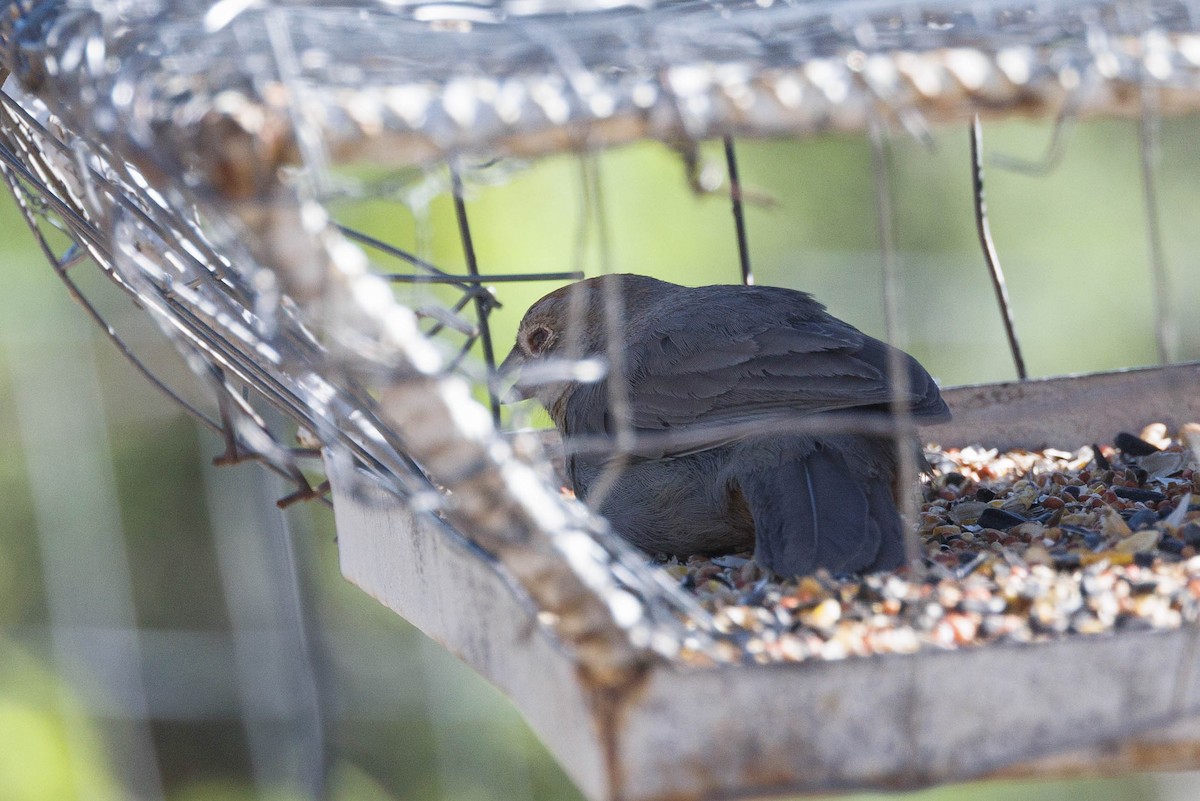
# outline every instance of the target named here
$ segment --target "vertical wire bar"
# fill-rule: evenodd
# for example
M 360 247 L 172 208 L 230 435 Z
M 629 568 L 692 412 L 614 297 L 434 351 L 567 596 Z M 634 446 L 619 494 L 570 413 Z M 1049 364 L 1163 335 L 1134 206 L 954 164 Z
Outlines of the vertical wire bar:
M 1163 249 L 1161 223 L 1157 199 L 1158 195 L 1155 174 L 1159 136 L 1153 102 L 1148 96 L 1153 90 L 1147 86 L 1142 86 L 1141 112 L 1139 122 L 1139 165 L 1146 219 L 1147 240 L 1149 264 L 1153 286 L 1153 297 L 1155 320 L 1155 338 L 1159 363 L 1168 364 L 1173 361 L 1175 349 L 1174 328 L 1170 306 L 1168 279 Z
M 1027 371 L 1016 330 L 1005 278 L 992 237 L 985 198 L 981 124 L 979 116 L 975 115 L 970 127 L 970 144 L 974 209 L 977 231 L 999 308 L 1018 378 L 1024 381 L 1027 377 Z
M 740 180 L 733 137 L 726 136 L 724 140 L 724 150 L 730 185 L 731 202 L 737 238 L 739 261 L 743 286 L 751 286 L 755 283 L 751 265 L 748 238 L 745 219 L 742 188 Z
M 307 559 L 296 553 L 298 542 L 316 542 L 311 531 L 301 531 L 299 537 L 292 527 L 297 514 L 312 515 L 310 504 L 304 512 L 279 509 L 280 526 L 271 532 L 284 558 L 286 575 L 284 608 L 290 617 L 288 622 L 296 637 L 296 649 L 299 653 L 297 672 L 300 677 L 300 688 L 303 699 L 298 702 L 302 710 L 301 719 L 307 731 L 307 764 L 301 767 L 299 785 L 318 801 L 330 798 L 330 775 L 333 757 L 329 744 L 330 717 L 326 689 L 329 685 L 326 673 L 331 664 L 326 651 L 316 610 L 317 606 L 309 597 L 312 587 L 306 587 L 305 565 L 312 565 L 315 554 L 309 553 Z M 268 480 L 264 487 L 277 495 L 286 486 L 279 476 L 265 476 Z
M 303 172 L 308 182 L 308 188 L 321 195 L 329 184 L 330 158 L 319 129 L 307 111 L 318 106 L 318 102 L 309 98 L 309 85 L 301 78 L 303 71 L 293 42 L 288 15 L 279 7 L 267 8 L 267 23 L 265 27 L 268 43 L 278 71 L 279 78 L 292 99 L 287 105 L 287 111 L 301 156 L 302 163 L 308 168 Z
M 238 467 L 202 466 L 202 477 L 218 571 L 233 641 L 233 664 L 240 717 L 256 786 L 262 791 L 281 786 L 306 801 L 328 798 L 328 756 L 320 673 L 324 662 L 301 587 L 302 576 L 289 526 L 289 513 L 276 508 L 272 501 L 284 489 L 280 479 L 248 464 Z M 287 736 L 280 736 L 280 718 L 288 724 Z
M 78 783 L 78 772 L 70 771 L 76 798 L 92 801 L 114 801 L 118 796 L 143 801 L 161 801 L 165 796 L 152 725 L 150 698 L 143 675 L 146 667 L 143 632 L 137 625 L 133 569 L 124 537 L 111 442 L 102 402 L 96 355 L 89 330 L 83 328 L 82 319 L 60 303 L 47 305 L 39 299 L 8 331 L 2 355 L 14 393 L 16 425 L 33 507 L 36 540 L 41 557 L 53 669 L 82 701 L 82 710 L 64 699 L 55 711 L 64 723 L 66 755 L 76 762 L 89 752 L 86 730 L 94 727 L 105 739 L 108 750 L 117 761 L 124 786 L 118 790 Z
M 915 524 L 917 517 L 917 505 L 915 500 L 916 468 L 912 446 L 915 433 L 915 426 L 909 406 L 909 382 L 904 357 L 898 346 L 900 337 L 899 300 L 900 289 L 893 229 L 893 216 L 884 133 L 879 120 L 872 117 L 869 127 L 869 135 L 878 239 L 882 262 L 884 315 L 886 338 L 891 347 L 888 352 L 887 369 L 891 385 L 891 411 L 897 468 L 898 498 L 904 533 L 906 559 L 914 571 L 921 571 L 921 546 Z
M 589 153 L 582 152 L 577 155 L 579 198 L 579 214 L 573 237 L 573 266 L 576 271 L 585 273 L 588 260 L 588 248 L 596 220 L 593 210 L 596 200 L 593 196 Z M 575 362 L 584 357 L 582 352 L 584 323 L 589 304 L 588 293 L 589 281 L 583 280 L 569 285 L 567 293 L 567 318 L 563 338 L 563 355 L 568 361 Z M 564 471 L 569 485 L 574 481 L 574 456 L 570 453 L 574 444 L 569 435 L 563 433 Z
M 456 217 L 468 272 L 472 277 L 479 277 L 478 263 L 465 207 L 463 185 L 457 165 L 451 163 L 449 166 Z M 484 294 L 480 292 L 474 295 L 484 359 L 490 375 L 495 373 L 496 361 L 489 321 L 490 306 Z M 500 406 L 498 397 L 489 386 L 489 402 L 494 423 L 498 426 L 500 422 Z
M 573 239 L 573 265 L 576 271 L 585 273 L 588 259 L 588 249 L 595 223 L 593 208 L 596 202 L 591 189 L 592 183 L 588 153 L 581 153 L 577 156 L 579 196 L 579 216 Z M 575 361 L 584 357 L 582 350 L 584 321 L 588 306 L 588 283 L 581 281 L 571 285 L 567 295 L 568 300 L 567 321 L 563 334 L 564 340 L 563 354 L 567 360 Z M 564 445 L 569 446 L 570 441 L 564 441 Z
M 589 489 L 587 501 L 592 508 L 598 508 L 625 468 L 634 444 L 634 434 L 625 367 L 625 332 L 627 313 L 625 299 L 619 289 L 619 281 L 612 274 L 612 258 L 601 173 L 597 157 L 590 153 L 583 161 L 584 190 L 590 197 L 589 207 L 592 216 L 596 237 L 601 277 L 600 288 L 603 318 L 600 322 L 605 331 L 605 353 L 608 369 L 606 384 L 608 404 L 615 427 L 615 446 L 603 471 Z

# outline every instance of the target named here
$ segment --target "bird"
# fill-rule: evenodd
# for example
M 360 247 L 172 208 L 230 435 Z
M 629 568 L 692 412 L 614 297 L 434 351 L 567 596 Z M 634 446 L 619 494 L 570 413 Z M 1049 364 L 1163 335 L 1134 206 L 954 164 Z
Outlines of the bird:
M 915 439 L 899 448 L 889 425 L 896 402 L 923 424 L 947 420 L 951 415 L 933 378 L 917 360 L 837 318 L 807 292 L 777 287 L 730 285 L 687 287 L 637 274 L 609 274 L 563 286 L 533 303 L 520 322 L 514 346 L 497 372 L 516 379 L 517 393 L 541 401 L 565 442 L 565 472 L 577 496 L 606 517 L 616 533 L 649 554 L 688 557 L 752 551 L 758 565 L 780 576 L 805 576 L 823 568 L 836 575 L 891 571 L 907 561 L 898 498 L 899 458 L 923 458 Z M 608 371 L 591 375 L 570 365 L 606 363 Z M 898 367 L 904 378 L 897 389 L 889 378 Z

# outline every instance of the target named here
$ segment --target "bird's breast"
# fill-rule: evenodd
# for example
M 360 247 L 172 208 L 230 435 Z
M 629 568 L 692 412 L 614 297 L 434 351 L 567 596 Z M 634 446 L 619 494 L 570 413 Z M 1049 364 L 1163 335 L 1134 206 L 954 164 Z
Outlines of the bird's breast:
M 597 508 L 609 521 L 617 533 L 645 551 L 683 556 L 695 554 L 715 554 L 752 549 L 754 540 L 753 526 L 745 500 L 724 477 L 731 448 L 719 448 L 675 459 L 632 462 L 619 467 L 609 467 L 610 462 L 576 456 L 571 471 L 577 494 L 594 507 L 597 503 L 592 491 L 599 489 L 605 493 Z M 611 479 L 604 474 L 606 469 L 616 470 Z

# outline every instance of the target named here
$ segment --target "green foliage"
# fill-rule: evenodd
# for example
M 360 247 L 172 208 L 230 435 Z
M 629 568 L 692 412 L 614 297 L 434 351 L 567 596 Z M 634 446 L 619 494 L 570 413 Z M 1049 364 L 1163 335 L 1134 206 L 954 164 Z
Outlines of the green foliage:
M 12 641 L 0 637 L 0 745 L 0 796 L 7 801 L 71 801 L 87 799 L 117 798 L 119 794 L 95 730 L 88 722 L 86 713 L 73 697 L 71 691 L 41 662 Z

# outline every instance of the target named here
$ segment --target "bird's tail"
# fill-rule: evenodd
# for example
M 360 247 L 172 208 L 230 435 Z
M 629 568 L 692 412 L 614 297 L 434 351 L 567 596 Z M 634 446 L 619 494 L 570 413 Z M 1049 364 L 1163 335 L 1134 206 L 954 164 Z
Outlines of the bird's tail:
M 876 470 L 863 463 L 874 445 L 858 438 L 849 449 L 822 440 L 797 450 L 781 449 L 779 463 L 766 470 L 761 463 L 735 477 L 750 510 L 755 530 L 755 557 L 760 565 L 782 575 L 805 575 L 823 567 L 835 573 L 871 572 L 899 567 L 905 560 L 904 536 L 900 516 L 892 495 L 892 470 L 878 471 L 879 459 L 869 460 Z

